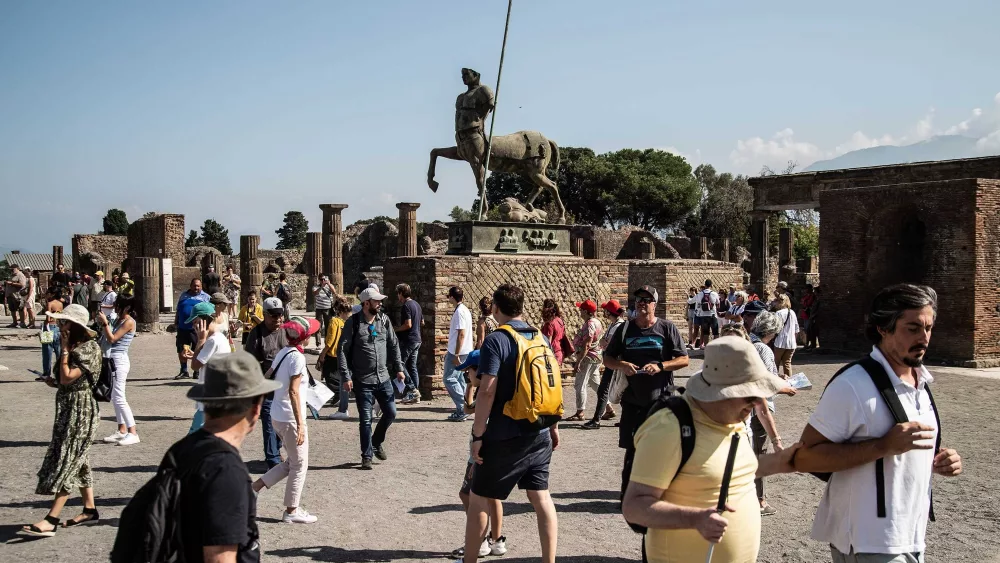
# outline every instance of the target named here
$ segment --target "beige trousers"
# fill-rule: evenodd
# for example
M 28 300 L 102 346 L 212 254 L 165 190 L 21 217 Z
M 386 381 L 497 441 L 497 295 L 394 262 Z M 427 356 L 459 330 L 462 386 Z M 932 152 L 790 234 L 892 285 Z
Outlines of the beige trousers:
M 774 356 L 775 364 L 781 373 L 782 371 L 786 379 L 792 375 L 792 366 L 791 362 L 795 349 L 776 348 L 774 350 Z
M 273 428 L 285 447 L 288 457 L 282 462 L 271 469 L 260 478 L 266 487 L 270 489 L 282 480 L 287 478 L 285 489 L 284 506 L 295 508 L 299 506 L 308 467 L 309 442 L 307 428 L 304 442 L 301 446 L 297 446 L 297 426 L 295 422 L 284 422 L 272 420 Z

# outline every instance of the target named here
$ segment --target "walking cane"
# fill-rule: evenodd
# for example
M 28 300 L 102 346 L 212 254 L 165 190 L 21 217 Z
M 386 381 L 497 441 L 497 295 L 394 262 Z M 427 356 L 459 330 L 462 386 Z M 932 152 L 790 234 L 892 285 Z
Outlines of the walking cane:
M 731 440 L 731 444 L 723 476 L 716 513 L 721 514 L 725 512 L 729 486 L 734 468 L 736 454 L 740 438 L 739 433 L 734 433 Z M 715 544 L 710 542 L 710 546 L 706 558 L 706 563 L 711 563 Z

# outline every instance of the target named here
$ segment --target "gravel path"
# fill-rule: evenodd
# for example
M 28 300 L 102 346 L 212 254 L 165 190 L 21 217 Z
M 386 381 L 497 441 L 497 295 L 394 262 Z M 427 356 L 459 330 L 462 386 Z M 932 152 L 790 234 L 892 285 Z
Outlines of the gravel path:
M 309 421 L 312 457 L 302 505 L 321 519 L 313 526 L 280 525 L 282 488 L 261 493 L 258 509 L 265 560 L 357 562 L 440 561 L 463 540 L 464 519 L 457 493 L 466 461 L 468 425 L 444 422 L 450 402 L 446 397 L 414 406 L 403 406 L 386 442 L 390 458 L 370 472 L 360 472 L 357 421 Z M 53 390 L 33 380 L 29 369 L 41 369 L 37 340 L 3 340 L 0 344 L 0 362 L 10 370 L 0 372 L 0 419 L 4 429 L 0 444 L 0 561 L 41 561 L 105 562 L 114 538 L 118 515 L 133 493 L 150 478 L 167 447 L 186 433 L 194 405 L 183 396 L 190 383 L 171 381 L 177 370 L 172 335 L 140 335 L 134 340 L 128 396 L 137 418 L 142 443 L 128 448 L 97 444 L 90 450 L 102 520 L 100 526 L 62 531 L 53 539 L 25 541 L 14 535 L 19 526 L 42 518 L 51 499 L 33 494 L 37 472 L 49 439 L 54 407 Z M 1000 561 L 1000 516 L 994 484 L 1000 481 L 995 433 L 1000 380 L 962 376 L 958 370 L 943 370 L 934 389 L 944 418 L 945 443 L 958 449 L 965 459 L 966 475 L 954 480 L 935 478 L 935 506 L 939 521 L 929 526 L 928 561 Z M 562 444 L 553 457 L 551 488 L 560 518 L 559 561 L 579 563 L 615 563 L 639 560 L 639 538 L 622 522 L 616 500 L 621 458 L 614 427 L 588 433 L 572 423 L 562 426 Z M 823 489 L 812 476 L 792 475 L 767 480 L 770 501 L 780 512 L 764 521 L 760 562 L 829 562 L 828 547 L 809 539 L 812 517 Z M 798 436 L 827 379 L 846 359 L 801 354 L 794 361 L 815 383 L 815 390 L 778 400 L 778 425 L 787 442 Z M 524 494 L 516 491 L 505 505 L 509 554 L 502 559 L 510 563 L 535 562 L 540 554 L 533 514 Z M 242 450 L 252 474 L 263 469 L 260 433 L 255 431 Z M 102 404 L 102 436 L 114 432 L 112 407 Z M 81 502 L 75 495 L 62 518 L 76 515 Z M 567 411 L 572 412 L 572 386 L 566 389 Z M 689 374 L 700 362 L 693 359 Z

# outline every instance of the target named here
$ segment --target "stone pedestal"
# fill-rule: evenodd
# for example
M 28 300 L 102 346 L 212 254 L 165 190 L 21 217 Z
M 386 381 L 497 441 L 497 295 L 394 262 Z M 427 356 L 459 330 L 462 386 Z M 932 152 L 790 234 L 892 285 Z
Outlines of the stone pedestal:
M 159 332 L 160 290 L 160 259 L 153 257 L 139 257 L 128 260 L 127 266 L 135 283 L 135 310 L 136 330 L 142 332 Z
M 63 246 L 53 246 L 52 258 L 53 260 L 52 269 L 53 273 L 57 272 L 59 263 L 65 266 L 64 257 L 64 253 Z M 66 269 L 68 274 L 71 269 L 67 267 Z
M 323 270 L 327 272 L 336 291 L 340 294 L 344 294 L 343 279 L 343 268 L 342 211 L 347 208 L 348 204 L 321 204 L 319 208 L 323 211 L 322 230 L 322 246 Z
M 402 202 L 395 205 L 399 210 L 399 215 L 398 228 L 399 230 L 397 250 L 397 256 L 402 257 L 412 257 L 418 255 L 417 248 L 417 228 L 416 211 L 420 205 L 419 203 L 410 203 Z
M 310 312 L 315 311 L 315 296 L 312 290 L 312 284 L 316 282 L 319 274 L 323 273 L 322 233 L 318 232 L 308 232 L 306 239 L 306 248 L 304 258 L 304 266 L 305 272 L 309 277 L 306 286 L 306 310 Z
M 242 235 L 240 238 L 240 274 L 242 282 L 241 290 L 245 296 L 247 291 L 252 290 L 258 293 L 263 282 L 263 276 L 262 269 L 258 260 L 258 248 L 261 238 L 257 235 Z
M 449 223 L 449 245 L 446 255 L 479 255 L 498 254 L 521 255 L 574 256 L 570 248 L 571 228 L 566 225 L 524 223 L 518 222 L 490 222 L 469 221 Z

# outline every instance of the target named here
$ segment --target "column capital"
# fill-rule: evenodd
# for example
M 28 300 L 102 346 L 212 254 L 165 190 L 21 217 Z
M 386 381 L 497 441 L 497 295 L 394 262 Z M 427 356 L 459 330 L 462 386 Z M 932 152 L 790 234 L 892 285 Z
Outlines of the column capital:
M 349 207 L 348 204 L 335 204 L 331 203 L 329 204 L 320 204 L 319 208 L 325 212 L 331 211 L 334 212 L 340 212 L 345 209 Z
M 404 210 L 415 210 L 419 208 L 421 204 L 419 203 L 405 202 L 401 202 L 396 204 L 397 209 Z

